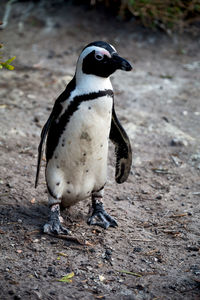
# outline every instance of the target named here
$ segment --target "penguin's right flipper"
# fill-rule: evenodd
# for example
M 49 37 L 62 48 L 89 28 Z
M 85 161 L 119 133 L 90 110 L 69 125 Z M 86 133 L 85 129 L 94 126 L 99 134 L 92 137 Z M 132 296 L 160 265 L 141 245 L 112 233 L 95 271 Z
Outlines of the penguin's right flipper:
M 115 179 L 117 183 L 121 183 L 125 182 L 129 175 L 131 167 L 132 161 L 132 153 L 130 141 L 124 129 L 120 123 L 117 117 L 115 112 L 114 105 L 113 106 L 112 117 L 110 135 L 110 140 L 114 143 L 115 147 L 116 157 L 116 166 Z
M 55 120 L 59 115 L 62 109 L 62 107 L 60 104 L 60 96 L 56 101 L 54 105 L 53 109 L 49 117 L 42 130 L 41 134 L 41 138 L 40 143 L 38 147 L 38 154 L 37 169 L 35 181 L 35 188 L 37 187 L 39 175 L 41 163 L 42 155 L 43 157 L 44 146 L 47 134 L 49 130 L 53 120 Z
M 53 121 L 57 118 L 62 110 L 62 107 L 60 103 L 60 96 L 56 101 L 54 105 L 53 109 L 49 117 L 42 130 L 41 135 L 41 140 L 38 149 L 38 154 L 37 169 L 35 183 L 35 188 L 37 187 L 39 175 L 41 163 L 42 155 L 43 157 L 44 146 L 47 134 Z
M 41 134 L 41 139 L 40 143 L 38 147 L 38 152 L 37 169 L 35 181 L 35 188 L 36 188 L 38 183 L 39 175 L 41 164 L 41 160 L 43 155 L 45 139 L 46 139 L 46 136 L 50 127 L 52 119 L 52 116 L 50 115 L 49 119 L 48 119 L 43 128 Z
M 70 92 L 74 89 L 75 83 L 75 78 L 73 78 L 69 83 L 66 88 L 63 92 L 57 99 L 54 104 L 54 106 L 50 115 L 42 130 L 41 135 L 41 140 L 38 149 L 38 154 L 37 169 L 35 183 L 35 188 L 37 187 L 40 169 L 42 156 L 43 154 L 44 149 L 44 145 L 46 138 L 48 132 L 53 121 L 57 119 L 60 114 L 62 110 L 62 106 L 61 103 L 69 98 Z

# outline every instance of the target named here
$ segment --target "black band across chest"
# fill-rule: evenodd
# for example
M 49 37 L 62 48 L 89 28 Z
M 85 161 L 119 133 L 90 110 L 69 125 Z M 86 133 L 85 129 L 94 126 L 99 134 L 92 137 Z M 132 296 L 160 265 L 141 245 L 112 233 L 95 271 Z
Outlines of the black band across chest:
M 54 151 L 57 146 L 59 142 L 60 137 L 65 129 L 71 117 L 78 108 L 81 103 L 87 101 L 93 100 L 106 96 L 113 97 L 113 91 L 110 89 L 106 90 L 96 92 L 93 92 L 86 94 L 75 96 L 65 111 L 60 117 L 58 122 L 55 122 L 58 120 L 54 120 L 51 124 L 48 135 L 47 140 L 46 155 L 47 161 L 52 158 Z

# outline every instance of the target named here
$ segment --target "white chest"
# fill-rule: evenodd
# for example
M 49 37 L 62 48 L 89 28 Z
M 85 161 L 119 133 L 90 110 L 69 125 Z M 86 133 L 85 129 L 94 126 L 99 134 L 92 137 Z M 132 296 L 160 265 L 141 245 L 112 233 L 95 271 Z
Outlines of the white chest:
M 93 159 L 99 155 L 99 153 L 102 153 L 106 150 L 101 145 L 107 145 L 110 130 L 112 107 L 112 98 L 108 96 L 105 96 L 94 100 L 86 101 L 81 103 L 78 108 L 71 117 L 69 122 L 66 127 L 62 135 L 57 148 L 58 153 L 60 157 L 64 156 L 65 160 L 70 153 L 70 160 L 75 163 L 79 159 L 81 160 L 82 155 L 87 154 L 84 156 L 92 156 Z
M 92 191 L 100 189 L 105 184 L 107 175 L 107 165 L 108 143 L 111 121 L 113 99 L 109 95 L 95 99 L 81 102 L 76 111 L 74 112 L 61 136 L 52 158 L 48 163 L 46 172 L 48 183 L 51 189 L 60 194 L 59 196 L 63 197 L 67 203 L 69 205 L 90 195 Z M 58 187 L 56 184 L 60 182 Z

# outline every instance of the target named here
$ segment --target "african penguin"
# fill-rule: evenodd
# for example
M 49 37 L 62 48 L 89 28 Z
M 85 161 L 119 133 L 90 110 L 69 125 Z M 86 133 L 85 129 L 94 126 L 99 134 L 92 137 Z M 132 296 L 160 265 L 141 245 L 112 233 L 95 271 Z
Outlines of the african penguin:
M 92 200 L 92 213 L 88 220 L 88 224 L 98 225 L 104 228 L 113 227 L 117 226 L 117 222 L 104 210 L 102 201 L 103 195 L 103 191 L 107 178 L 107 168 L 108 146 L 109 139 L 114 143 L 116 155 L 116 171 L 115 178 L 117 183 L 123 183 L 127 178 L 130 171 L 132 160 L 132 153 L 129 138 L 117 118 L 114 107 L 114 98 L 112 85 L 110 81 L 110 75 L 119 69 L 129 72 L 132 68 L 128 61 L 118 55 L 114 47 L 106 42 L 99 41 L 91 43 L 84 48 L 79 57 L 77 62 L 75 75 L 69 83 L 64 91 L 57 99 L 50 115 L 42 130 L 41 139 L 38 150 L 38 160 L 35 187 L 37 186 L 41 160 L 45 141 L 46 139 L 46 180 L 50 210 L 50 214 L 48 223 L 44 225 L 44 233 L 68 234 L 68 230 L 61 225 L 60 206 L 64 207 L 68 207 L 91 196 Z

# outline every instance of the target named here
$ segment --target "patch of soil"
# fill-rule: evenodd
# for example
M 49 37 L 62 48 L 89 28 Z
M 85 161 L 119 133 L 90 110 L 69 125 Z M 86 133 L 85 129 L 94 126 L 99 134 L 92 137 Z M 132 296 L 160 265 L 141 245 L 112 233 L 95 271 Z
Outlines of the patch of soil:
M 159 33 L 152 33 L 135 25 L 134 20 L 124 23 L 116 20 L 107 13 L 99 12 L 83 7 L 59 2 L 14 2 L 7 27 L 1 31 L 1 40 L 5 45 L 5 55 L 18 56 L 13 63 L 16 67 L 15 71 L 1 70 L 0 81 L 1 147 L 0 192 L 0 245 L 1 249 L 0 262 L 0 299 L 121 299 L 125 300 L 138 299 L 200 299 L 200 271 L 199 256 L 200 240 L 199 231 L 200 223 L 199 212 L 200 186 L 199 182 L 200 168 L 200 146 L 199 142 L 200 112 L 199 98 L 200 90 L 200 40 L 187 36 L 176 36 L 169 38 Z M 120 54 L 128 59 L 135 66 L 131 73 L 117 72 L 112 78 L 115 94 L 116 111 L 131 139 L 133 150 L 133 167 L 128 181 L 122 185 L 117 185 L 114 181 L 114 170 L 113 147 L 111 146 L 109 160 L 109 172 L 104 201 L 106 209 L 118 222 L 119 228 L 106 230 L 86 225 L 90 200 L 83 202 L 63 213 L 65 224 L 71 231 L 71 238 L 52 237 L 41 233 L 41 229 L 48 217 L 47 196 L 43 165 L 38 190 L 33 189 L 36 169 L 37 151 L 41 129 L 50 113 L 54 101 L 64 88 L 73 75 L 77 58 L 82 48 L 88 43 L 95 40 L 105 40 L 114 45 Z M 57 281 L 70 272 L 75 272 L 71 283 Z M 5 9 L 5 0 L 1 5 Z

